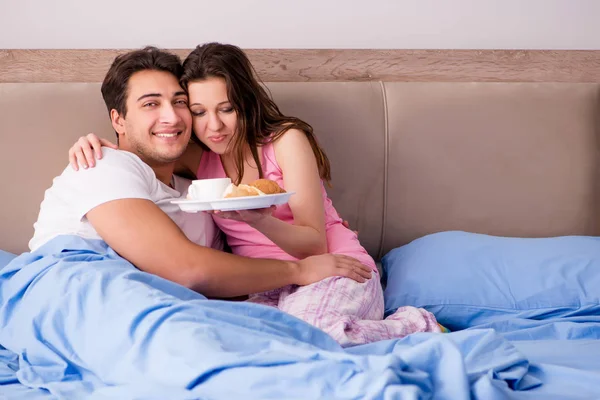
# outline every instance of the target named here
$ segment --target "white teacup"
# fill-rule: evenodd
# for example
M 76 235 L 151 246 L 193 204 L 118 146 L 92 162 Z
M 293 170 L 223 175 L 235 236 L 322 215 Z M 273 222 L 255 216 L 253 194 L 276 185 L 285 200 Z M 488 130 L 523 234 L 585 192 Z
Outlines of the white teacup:
M 222 198 L 225 191 L 231 183 L 231 178 L 217 178 L 215 179 L 209 179 L 193 180 L 188 189 L 188 198 L 196 200 L 205 201 L 217 200 Z

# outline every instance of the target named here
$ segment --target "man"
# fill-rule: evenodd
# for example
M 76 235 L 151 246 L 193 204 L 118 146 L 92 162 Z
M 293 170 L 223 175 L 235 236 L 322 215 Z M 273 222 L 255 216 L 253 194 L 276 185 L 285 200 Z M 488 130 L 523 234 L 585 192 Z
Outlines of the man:
M 187 95 L 178 83 L 182 70 L 180 59 L 174 55 L 151 47 L 121 55 L 115 59 L 102 84 L 102 93 L 118 138 L 119 150 L 105 149 L 103 159 L 96 167 L 77 172 L 67 167 L 46 192 L 30 247 L 32 252 L 59 235 L 75 235 L 89 239 L 101 239 L 124 258 L 140 269 L 178 283 L 210 297 L 226 298 L 274 289 L 292 284 L 305 285 L 336 275 L 347 276 L 359 281 L 370 278 L 369 269 L 350 257 L 330 254 L 312 257 L 298 262 L 244 258 L 213 249 L 219 245 L 215 239 L 217 231 L 209 215 L 183 213 L 169 201 L 185 195 L 189 182 L 173 175 L 174 163 L 183 153 L 191 137 L 191 115 L 188 109 Z

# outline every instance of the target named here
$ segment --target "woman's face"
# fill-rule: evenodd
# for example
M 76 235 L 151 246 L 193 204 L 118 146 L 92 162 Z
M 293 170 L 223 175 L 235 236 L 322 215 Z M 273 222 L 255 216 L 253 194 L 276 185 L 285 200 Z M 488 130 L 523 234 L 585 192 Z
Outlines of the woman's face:
M 209 149 L 218 154 L 224 154 L 230 151 L 229 145 L 235 134 L 237 129 L 237 114 L 228 98 L 226 84 L 224 79 L 217 77 L 210 77 L 205 80 L 188 83 L 189 107 L 192 114 L 194 132 L 201 142 L 205 144 Z

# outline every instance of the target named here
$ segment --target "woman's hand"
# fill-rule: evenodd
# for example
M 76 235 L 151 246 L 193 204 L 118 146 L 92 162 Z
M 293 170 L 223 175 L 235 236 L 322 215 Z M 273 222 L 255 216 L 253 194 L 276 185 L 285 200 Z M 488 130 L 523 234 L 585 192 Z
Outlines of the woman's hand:
M 221 218 L 234 220 L 248 223 L 250 225 L 260 222 L 266 218 L 270 217 L 275 210 L 277 206 L 272 206 L 267 208 L 248 210 L 226 211 L 213 211 L 209 213 L 220 217 Z
M 95 158 L 100 159 L 102 158 L 102 152 L 101 147 L 104 146 L 118 150 L 118 146 L 107 140 L 100 138 L 91 132 L 90 134 L 80 137 L 76 143 L 69 149 L 69 161 L 72 168 L 77 172 L 80 164 L 85 169 L 95 166 Z

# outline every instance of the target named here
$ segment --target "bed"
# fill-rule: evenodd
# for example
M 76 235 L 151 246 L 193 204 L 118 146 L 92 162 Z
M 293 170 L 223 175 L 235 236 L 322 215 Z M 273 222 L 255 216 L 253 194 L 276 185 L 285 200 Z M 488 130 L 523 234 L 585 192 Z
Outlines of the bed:
M 27 319 L 37 339 L 15 353 L 0 346 L 0 398 L 19 399 L 143 398 L 148 399 L 284 398 L 389 399 L 587 399 L 600 398 L 600 178 L 599 128 L 600 60 L 599 52 L 455 51 L 254 51 L 249 54 L 283 112 L 303 118 L 312 124 L 332 163 L 333 188 L 328 190 L 339 212 L 358 232 L 362 243 L 381 266 L 387 314 L 404 305 L 426 307 L 452 332 L 447 334 L 416 334 L 405 338 L 342 350 L 325 335 L 277 311 L 243 303 L 215 301 L 133 269 L 119 270 L 117 260 L 103 269 L 100 281 L 87 280 L 87 271 L 73 266 L 85 259 L 93 267 L 96 248 L 55 265 L 40 265 L 50 276 L 36 295 L 21 303 L 25 290 L 34 290 L 40 275 L 24 276 L 19 290 L 0 292 L 0 345 L 10 347 L 19 332 L 11 331 L 8 315 Z M 38 51 L 4 50 L 0 59 L 0 177 L 5 187 L 0 202 L 0 279 L 8 279 L 28 260 L 27 243 L 45 190 L 66 165 L 67 149 L 77 137 L 90 132 L 113 138 L 98 86 L 116 50 L 70 50 Z M 110 293 L 131 293 L 130 303 L 116 303 Z M 153 295 L 135 297 L 141 290 Z

